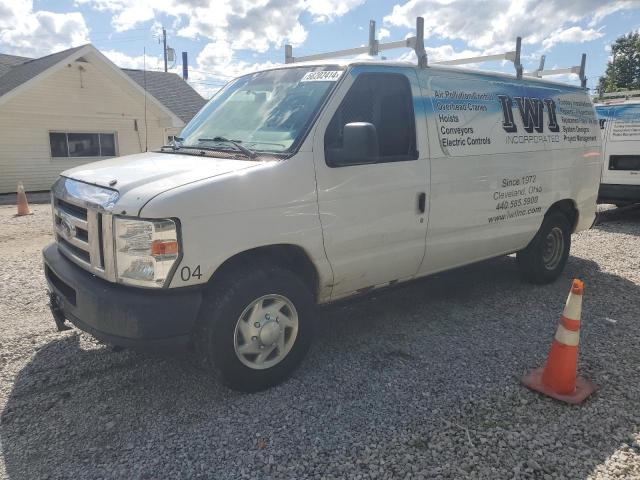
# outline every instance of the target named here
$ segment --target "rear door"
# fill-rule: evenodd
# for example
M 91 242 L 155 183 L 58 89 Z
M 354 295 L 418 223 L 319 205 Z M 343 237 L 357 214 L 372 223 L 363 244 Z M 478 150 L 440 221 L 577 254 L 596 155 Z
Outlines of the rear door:
M 350 70 L 318 122 L 314 139 L 314 159 L 317 179 L 319 212 L 322 225 L 326 253 L 334 273 L 332 298 L 337 298 L 359 290 L 414 276 L 418 270 L 424 254 L 427 223 L 428 173 L 427 164 L 428 150 L 424 133 L 426 129 L 422 100 L 414 68 L 359 66 Z M 366 122 L 374 125 L 378 136 L 378 154 L 358 162 L 336 162 L 334 157 L 342 148 L 344 125 L 354 122 Z
M 611 123 L 611 106 L 597 105 L 595 108 L 598 120 L 602 140 L 603 158 L 603 163 L 601 173 L 601 183 L 604 182 L 604 178 L 606 171 L 608 168 L 608 163 L 606 151 Z
M 608 119 L 604 124 L 609 123 L 605 148 L 605 156 L 603 168 L 602 183 L 606 184 L 627 185 L 635 185 L 640 184 L 640 103 L 609 106 Z

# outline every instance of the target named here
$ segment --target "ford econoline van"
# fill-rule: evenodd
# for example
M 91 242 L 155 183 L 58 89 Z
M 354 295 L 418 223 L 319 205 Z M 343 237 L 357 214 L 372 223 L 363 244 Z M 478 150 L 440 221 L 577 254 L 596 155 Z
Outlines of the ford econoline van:
M 43 251 L 53 315 L 60 329 L 66 320 L 103 341 L 120 346 L 154 346 L 193 345 L 202 362 L 235 389 L 260 390 L 284 380 L 299 363 L 313 338 L 312 307 L 515 251 L 517 263 L 525 278 L 535 283 L 550 283 L 559 277 L 569 256 L 572 234 L 590 227 L 594 221 L 601 166 L 601 139 L 593 104 L 583 88 L 531 78 L 404 62 L 353 60 L 330 60 L 289 64 L 245 75 L 229 83 L 197 114 L 174 143 L 160 150 L 87 164 L 64 172 L 52 189 L 55 242 Z
M 599 203 L 611 203 L 618 206 L 622 206 L 640 202 L 640 99 L 635 98 L 627 101 L 613 101 L 616 103 L 608 103 L 596 105 L 596 110 L 599 120 L 603 141 L 604 158 L 599 196 Z

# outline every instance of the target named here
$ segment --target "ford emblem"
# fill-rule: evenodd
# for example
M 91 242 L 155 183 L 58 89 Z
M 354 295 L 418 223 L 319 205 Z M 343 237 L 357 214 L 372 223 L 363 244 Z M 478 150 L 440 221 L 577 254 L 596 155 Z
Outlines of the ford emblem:
M 76 227 L 67 219 L 61 216 L 60 221 L 61 233 L 64 238 L 68 240 L 76 237 Z

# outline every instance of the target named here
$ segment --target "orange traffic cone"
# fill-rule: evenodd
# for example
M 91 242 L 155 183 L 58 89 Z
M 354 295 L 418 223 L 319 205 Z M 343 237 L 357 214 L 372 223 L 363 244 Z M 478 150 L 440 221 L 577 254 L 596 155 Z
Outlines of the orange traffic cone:
M 22 182 L 19 182 L 17 186 L 17 215 L 15 216 L 20 216 L 29 215 L 32 213 L 30 210 L 24 188 Z
M 523 384 L 529 388 L 556 399 L 572 404 L 579 404 L 595 391 L 596 387 L 593 383 L 581 377 L 577 377 L 577 365 L 580 325 L 582 298 L 584 286 L 582 281 L 575 279 L 570 292 L 544 368 L 537 369 L 524 376 L 522 380 Z

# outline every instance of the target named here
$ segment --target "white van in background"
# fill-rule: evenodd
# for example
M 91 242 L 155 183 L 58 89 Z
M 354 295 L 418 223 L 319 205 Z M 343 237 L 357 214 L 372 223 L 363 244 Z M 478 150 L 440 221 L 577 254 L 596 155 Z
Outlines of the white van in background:
M 64 172 L 53 188 L 55 243 L 44 249 L 45 271 L 50 291 L 52 312 L 60 329 L 67 320 L 101 340 L 121 346 L 192 344 L 207 367 L 220 372 L 227 384 L 242 390 L 259 390 L 282 381 L 299 364 L 313 336 L 312 307 L 481 260 L 517 252 L 517 262 L 524 276 L 535 283 L 553 282 L 561 273 L 569 255 L 572 233 L 592 227 L 601 168 L 601 140 L 594 108 L 584 88 L 519 76 L 428 65 L 420 41 L 415 47 L 421 63 L 355 60 L 319 60 L 301 63 L 287 55 L 288 65 L 241 76 L 222 89 L 185 128 L 179 140 L 161 150 L 84 165 Z
M 626 100 L 614 100 L 596 105 L 596 110 L 599 120 L 603 141 L 604 158 L 601 182 L 598 198 L 599 203 L 610 203 L 620 206 L 636 203 L 640 203 L 640 98 Z

